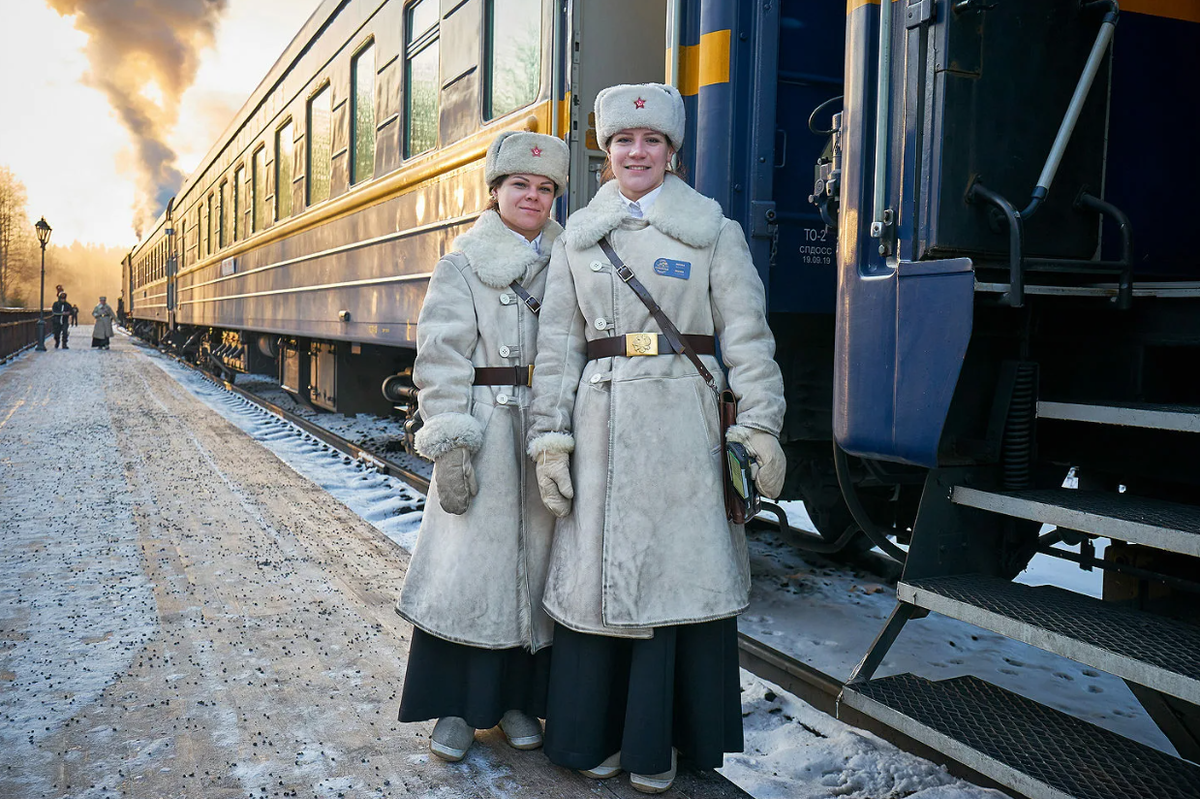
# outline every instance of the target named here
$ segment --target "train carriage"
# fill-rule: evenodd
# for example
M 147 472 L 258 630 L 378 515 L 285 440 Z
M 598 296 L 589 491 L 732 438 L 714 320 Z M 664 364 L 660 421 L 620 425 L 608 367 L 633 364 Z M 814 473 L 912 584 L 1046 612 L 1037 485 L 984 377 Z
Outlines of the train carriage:
M 596 92 L 617 82 L 668 81 L 679 87 L 689 115 L 681 166 L 689 180 L 742 224 L 765 285 L 787 391 L 785 498 L 803 499 L 820 533 L 806 545 L 824 551 L 880 547 L 905 563 L 896 609 L 841 699 L 1029 796 L 1198 796 L 1200 657 L 1195 598 L 1200 517 L 1194 461 L 1200 402 L 1193 373 L 1200 355 L 1200 271 L 1190 247 L 1198 88 L 1181 77 L 1200 73 L 1200 8 L 1191 0 L 892 0 L 646 0 L 327 0 L 314 13 L 123 267 L 128 313 L 139 333 L 224 373 L 269 371 L 302 400 L 332 411 L 412 414 L 415 325 L 431 267 L 484 208 L 483 155 L 501 129 L 531 129 L 564 137 L 571 148 L 571 185 L 556 209 L 560 219 L 592 198 L 604 160 L 588 118 Z M 1183 759 L 1171 758 L 1036 706 L 973 677 L 941 683 L 874 675 L 904 625 L 933 609 L 1124 677 Z M 1103 600 L 1017 585 L 1011 580 L 1039 551 L 1105 571 Z M 1102 558 L 1095 555 L 1097 538 L 1112 540 Z M 1070 469 L 1079 488 L 1062 488 Z

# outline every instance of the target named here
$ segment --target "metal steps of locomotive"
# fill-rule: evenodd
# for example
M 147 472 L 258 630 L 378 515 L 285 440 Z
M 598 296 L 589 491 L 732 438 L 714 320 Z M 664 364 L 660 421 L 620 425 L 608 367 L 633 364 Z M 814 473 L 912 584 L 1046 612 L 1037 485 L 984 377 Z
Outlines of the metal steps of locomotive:
M 954 503 L 1018 518 L 1038 521 L 1054 526 L 1200 558 L 1200 507 L 1136 496 L 1132 494 L 1059 488 L 996 492 L 956 485 L 951 496 Z
M 979 574 L 901 581 L 897 587 L 897 597 L 900 601 L 954 618 L 1082 663 L 1192 703 L 1200 703 L 1200 627 L 1109 603 L 1052 586 L 1029 586 Z
M 1040 400 L 1037 404 L 1037 416 L 1041 419 L 1078 422 L 1152 429 L 1179 432 L 1200 432 L 1200 407 L 1181 405 L 1165 405 L 1138 403 L 1091 404 Z
M 1133 797 L 1184 799 L 1200 796 L 1200 766 L 1173 757 L 970 676 L 934 682 L 908 673 L 845 686 L 840 702 L 902 732 L 998 782 L 1034 799 L 1129 799 Z

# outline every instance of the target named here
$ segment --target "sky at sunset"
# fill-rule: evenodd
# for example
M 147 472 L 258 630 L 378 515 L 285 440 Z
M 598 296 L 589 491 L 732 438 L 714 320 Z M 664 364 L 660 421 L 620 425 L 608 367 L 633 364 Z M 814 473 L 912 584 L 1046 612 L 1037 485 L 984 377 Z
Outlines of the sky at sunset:
M 54 230 L 54 243 L 64 245 L 74 241 L 131 247 L 136 241 L 134 230 L 138 159 L 133 136 L 121 122 L 111 100 L 87 75 L 94 69 L 89 59 L 89 36 L 77 28 L 76 19 L 62 16 L 51 8 L 100 7 L 111 20 L 113 7 L 131 14 L 144 5 L 131 0 L 0 0 L 0 151 L 0 166 L 6 166 L 26 185 L 31 223 L 43 214 Z M 321 0 L 224 0 L 211 46 L 199 46 L 195 78 L 178 99 L 178 122 L 163 134 L 164 143 L 177 154 L 173 167 L 185 175 L 190 173 Z M 211 0 L 160 0 L 150 6 L 201 7 Z M 163 90 L 149 83 L 141 89 L 141 97 L 159 101 Z

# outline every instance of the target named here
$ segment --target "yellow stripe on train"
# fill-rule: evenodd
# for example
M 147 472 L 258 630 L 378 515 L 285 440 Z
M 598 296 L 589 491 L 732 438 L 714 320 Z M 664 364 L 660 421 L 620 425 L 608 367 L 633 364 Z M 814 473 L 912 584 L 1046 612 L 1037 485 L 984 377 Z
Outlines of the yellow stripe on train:
M 696 95 L 703 86 L 730 82 L 730 53 L 731 31 L 727 29 L 703 34 L 698 45 L 682 46 L 680 52 L 680 79 L 674 82 L 683 96 Z M 672 48 L 667 48 L 668 77 L 674 62 Z
M 551 133 L 551 101 L 545 100 L 532 106 L 523 114 L 516 115 L 509 122 L 481 130 L 444 148 L 419 157 L 412 163 L 382 177 L 356 186 L 336 198 L 307 209 L 298 215 L 275 223 L 270 227 L 188 266 L 179 272 L 180 276 L 195 272 L 262 246 L 299 234 L 386 201 L 437 180 L 445 173 L 483 159 L 494 136 L 501 130 L 528 130 Z

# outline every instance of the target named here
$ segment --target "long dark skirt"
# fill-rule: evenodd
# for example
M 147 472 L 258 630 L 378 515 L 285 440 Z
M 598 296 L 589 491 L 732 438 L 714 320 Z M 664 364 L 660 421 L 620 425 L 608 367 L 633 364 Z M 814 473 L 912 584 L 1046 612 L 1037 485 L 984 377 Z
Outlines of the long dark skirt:
M 453 716 L 461 717 L 475 729 L 488 729 L 497 725 L 505 712 L 515 709 L 539 719 L 546 716 L 546 697 L 550 671 L 550 648 L 544 648 L 534 655 L 523 648 L 492 650 L 450 642 L 414 628 L 399 712 L 399 722 L 410 722 Z
M 636 774 L 656 774 L 670 769 L 672 745 L 701 769 L 721 767 L 724 752 L 741 752 L 743 743 L 736 619 L 730 618 L 705 623 L 656 628 L 653 639 L 628 639 L 578 633 L 557 625 L 548 700 L 544 749 L 551 762 L 573 769 L 590 769 L 620 750 L 622 768 Z
M 100 348 L 109 349 L 109 338 L 100 338 L 92 337 L 92 348 Z

